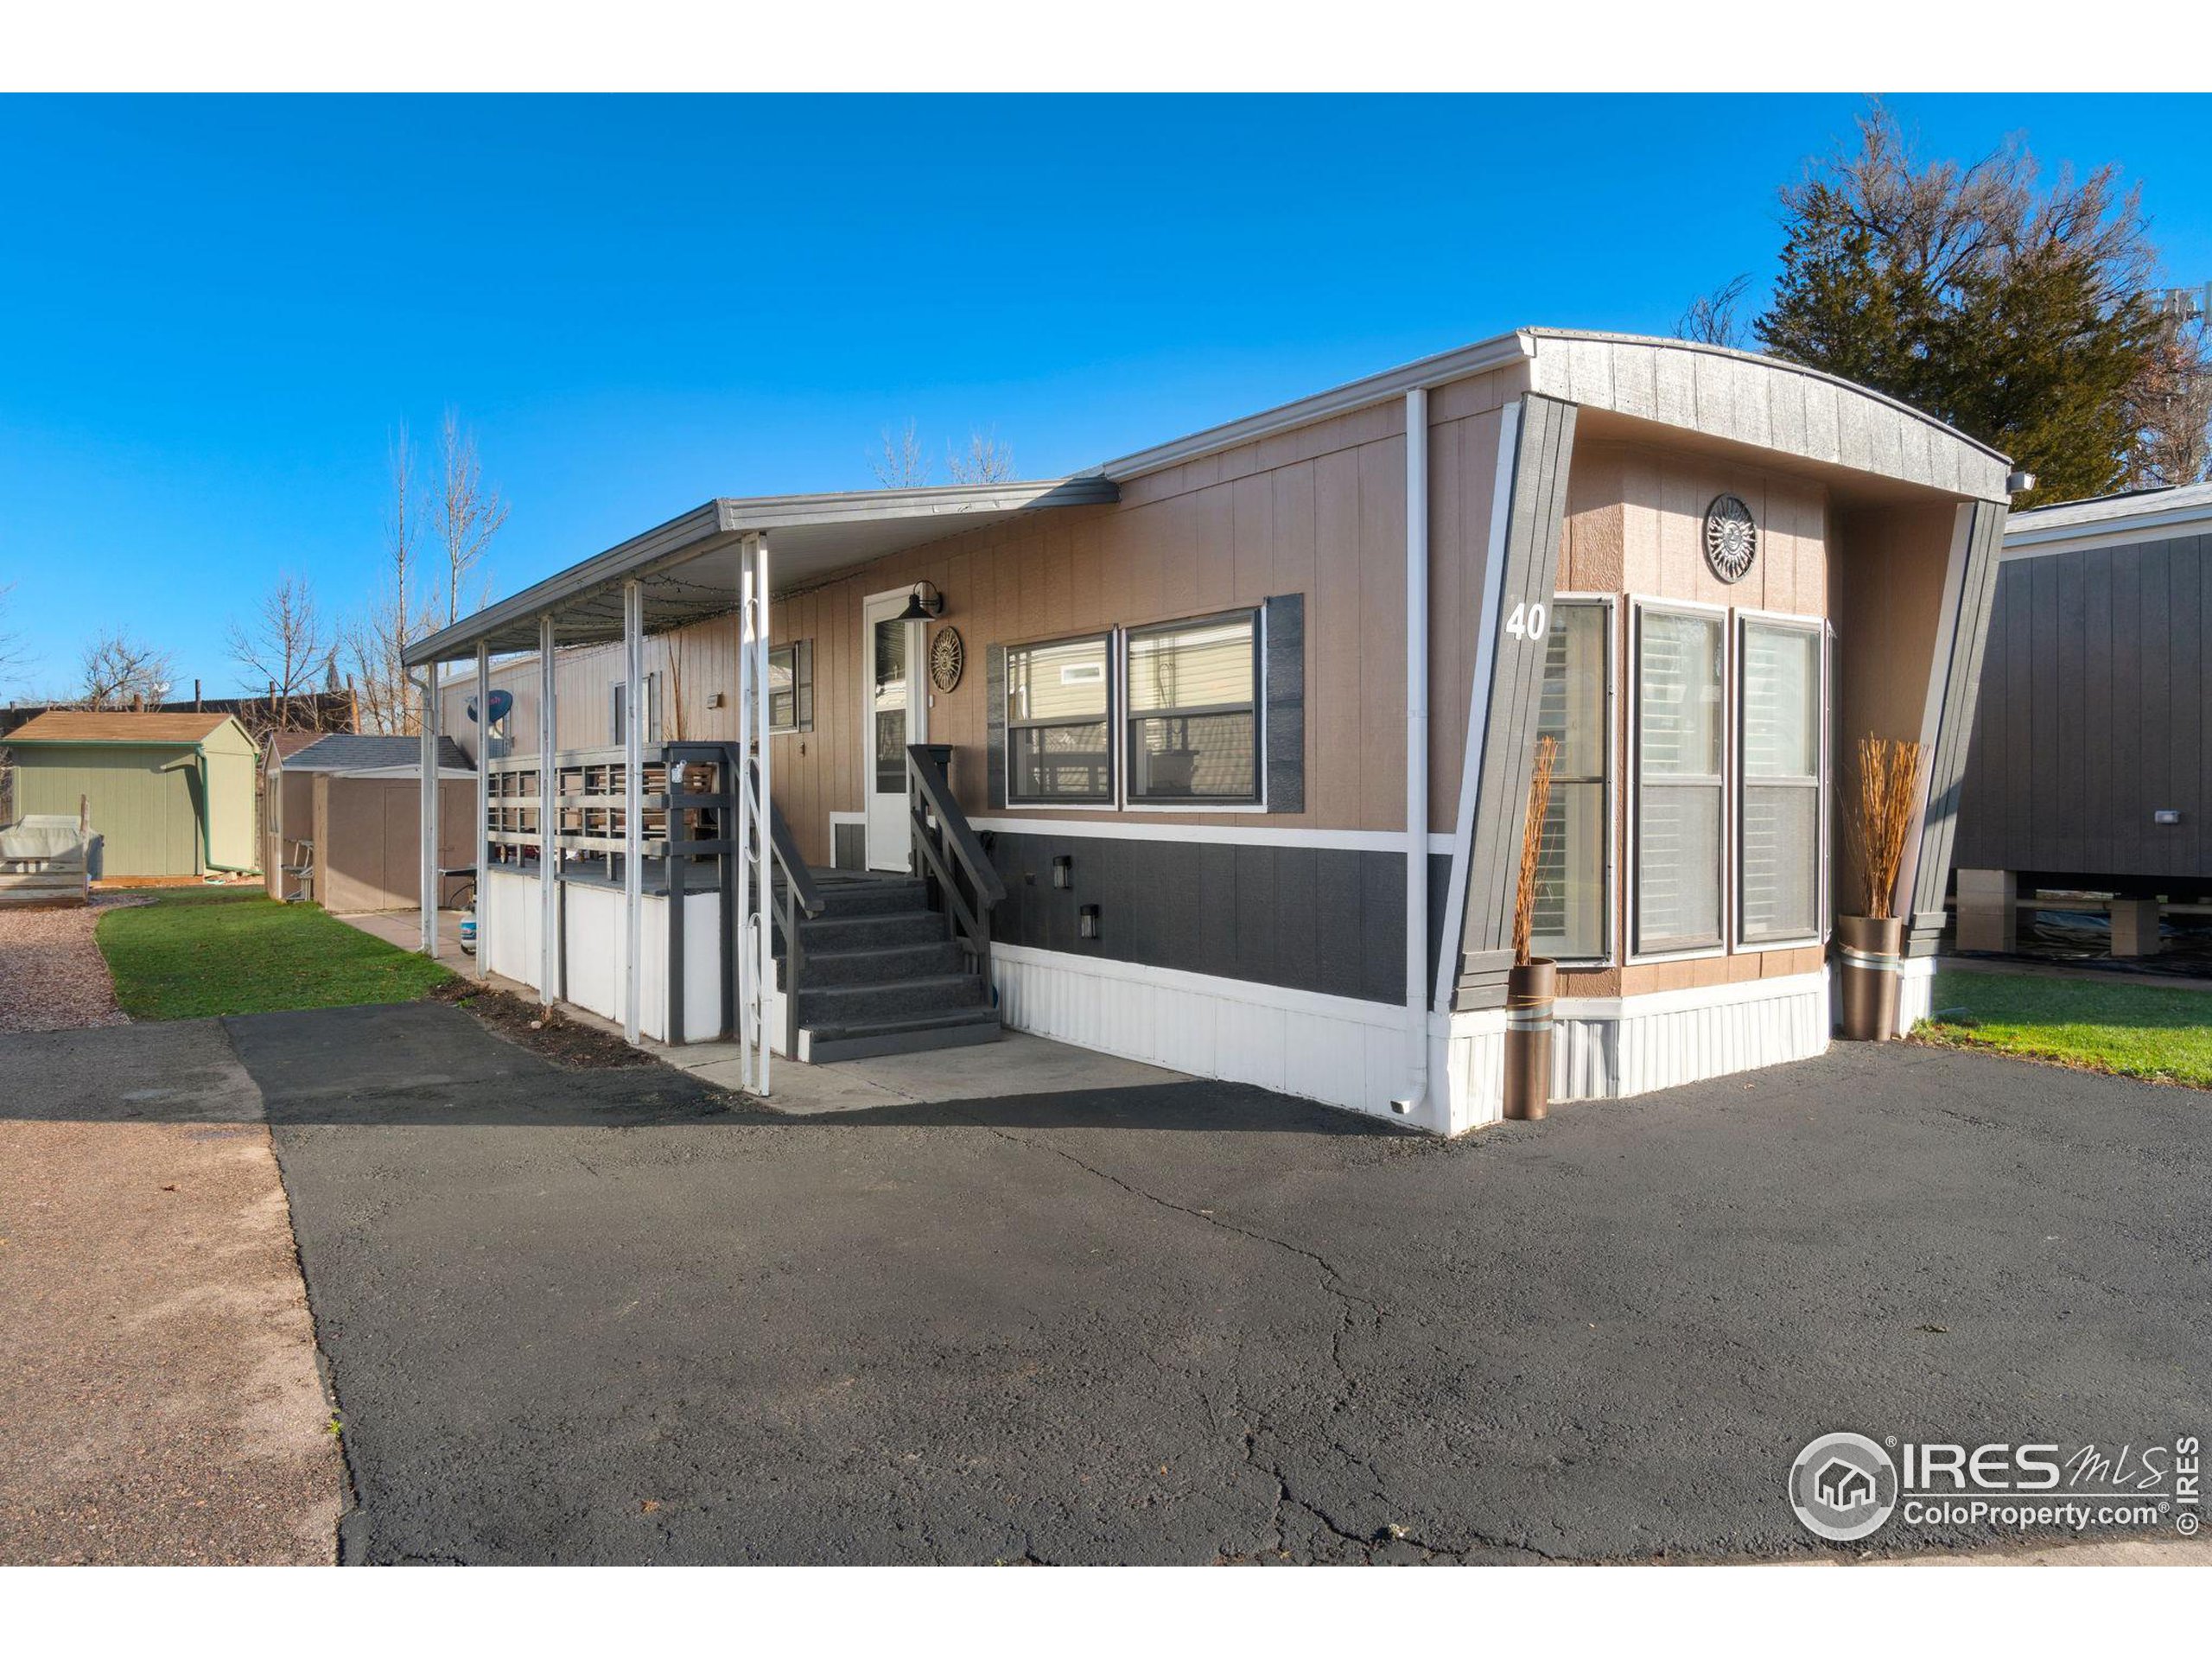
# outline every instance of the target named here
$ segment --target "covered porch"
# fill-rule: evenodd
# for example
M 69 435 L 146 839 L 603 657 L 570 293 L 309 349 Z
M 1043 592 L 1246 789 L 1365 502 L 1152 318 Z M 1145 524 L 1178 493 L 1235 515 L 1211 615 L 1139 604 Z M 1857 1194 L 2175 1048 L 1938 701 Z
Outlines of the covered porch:
M 866 873 L 808 861 L 779 805 L 771 735 L 793 687 L 771 656 L 773 598 L 945 536 L 1023 514 L 1112 501 L 1116 486 L 1094 479 L 715 501 L 411 645 L 404 662 L 422 672 L 422 766 L 430 777 L 443 727 L 475 749 L 476 973 L 515 982 L 541 999 L 616 1022 L 627 1039 L 682 1050 L 719 1044 L 728 1084 L 762 1096 L 776 1090 L 774 1060 L 838 1061 L 996 1040 L 1000 1032 L 989 974 L 989 908 L 997 879 L 945 781 L 950 753 L 906 741 L 925 734 L 928 693 L 918 650 L 901 650 L 883 683 L 876 760 L 898 817 Z M 677 632 L 715 643 L 689 674 L 672 644 L 650 674 L 647 643 Z M 620 652 L 594 681 L 563 671 L 596 647 Z M 422 847 L 440 845 L 438 793 L 423 791 Z M 435 954 L 440 920 L 426 902 L 414 943 Z M 465 663 L 456 721 L 440 668 Z M 423 892 L 439 885 L 426 853 Z M 890 618 L 904 646 L 911 617 Z

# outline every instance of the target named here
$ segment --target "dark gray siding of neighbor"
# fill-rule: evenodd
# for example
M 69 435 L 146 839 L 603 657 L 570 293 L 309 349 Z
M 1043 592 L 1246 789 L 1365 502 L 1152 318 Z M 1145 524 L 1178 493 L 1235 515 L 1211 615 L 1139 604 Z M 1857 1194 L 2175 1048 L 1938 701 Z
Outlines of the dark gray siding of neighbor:
M 1402 855 L 1389 852 L 1289 846 L 1258 846 L 1000 832 L 992 838 L 992 858 L 1007 887 L 1007 898 L 992 912 L 993 938 L 1010 944 L 1401 1005 L 1404 999 L 1405 875 Z M 1100 908 L 1100 938 L 1077 938 L 1077 910 L 1086 904 Z M 1071 858 L 1072 888 L 1052 887 L 1052 863 L 1057 855 Z M 1433 880 L 1441 881 L 1449 860 L 1432 860 Z
M 2212 537 L 2185 537 L 2007 561 L 2000 570 L 1957 830 L 1955 867 L 2174 880 L 2211 876 L 2212 748 L 2212 668 L 2203 639 L 2212 613 Z M 2154 824 L 2153 812 L 2171 807 L 2182 814 L 2177 825 Z

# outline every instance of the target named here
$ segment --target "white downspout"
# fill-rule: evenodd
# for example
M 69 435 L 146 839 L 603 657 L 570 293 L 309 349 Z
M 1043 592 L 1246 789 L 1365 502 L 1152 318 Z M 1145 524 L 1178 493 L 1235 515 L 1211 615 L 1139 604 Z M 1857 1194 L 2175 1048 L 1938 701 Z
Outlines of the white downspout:
M 1427 1106 L 1430 1084 L 1428 918 L 1429 727 L 1428 667 L 1429 627 L 1429 578 L 1428 392 L 1419 386 L 1405 394 L 1406 745 L 1405 990 L 1406 1014 L 1414 1052 L 1408 1094 L 1391 1103 L 1394 1113 L 1418 1117 Z

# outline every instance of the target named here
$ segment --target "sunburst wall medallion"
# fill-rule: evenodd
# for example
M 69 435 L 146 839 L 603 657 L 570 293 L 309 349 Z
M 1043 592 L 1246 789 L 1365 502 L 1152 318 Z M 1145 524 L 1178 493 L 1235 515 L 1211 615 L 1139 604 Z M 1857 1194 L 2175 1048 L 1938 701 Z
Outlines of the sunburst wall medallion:
M 1726 493 L 1715 498 L 1707 507 L 1704 525 L 1704 550 L 1709 568 L 1722 582 L 1732 584 L 1740 582 L 1750 572 L 1757 553 L 1758 529 L 1749 507 L 1740 498 Z
M 930 650 L 930 668 L 932 683 L 938 690 L 949 694 L 957 689 L 964 670 L 964 645 L 956 627 L 947 626 L 939 628 L 933 637 Z

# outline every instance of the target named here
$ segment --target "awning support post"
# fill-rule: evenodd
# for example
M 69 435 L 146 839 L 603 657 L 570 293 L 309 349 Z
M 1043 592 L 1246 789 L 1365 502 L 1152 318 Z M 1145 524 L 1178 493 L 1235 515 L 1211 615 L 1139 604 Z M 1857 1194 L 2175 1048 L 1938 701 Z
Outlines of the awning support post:
M 477 915 L 475 966 L 477 978 L 488 979 L 489 970 L 486 962 L 486 943 L 487 932 L 490 848 L 488 822 L 490 805 L 489 766 L 492 760 L 488 645 L 480 639 L 475 652 L 475 689 L 477 719 L 477 798 L 474 855 L 475 905 Z
M 626 954 L 624 1020 L 626 1039 L 633 1046 L 640 1041 L 642 887 L 644 850 L 642 771 L 646 711 L 643 696 L 643 593 L 641 582 L 632 578 L 623 585 L 626 690 L 624 705 L 625 789 L 625 869 L 624 889 Z
M 755 931 L 755 997 L 759 1058 L 759 1096 L 771 1095 L 772 1020 L 775 974 L 772 950 L 772 709 L 769 666 L 770 604 L 769 543 L 765 534 L 753 537 L 754 574 L 753 662 L 751 680 L 753 696 L 753 723 L 758 747 L 759 798 L 756 812 L 759 829 L 757 880 L 760 899 L 759 924 Z
M 560 989 L 561 946 L 558 836 L 560 832 L 557 783 L 556 625 L 550 612 L 539 617 L 539 656 L 537 809 L 541 934 L 539 982 L 542 1010 L 550 1013 Z
M 419 806 L 419 899 L 422 953 L 435 961 L 436 954 L 438 903 L 437 882 L 439 833 L 437 745 L 438 727 L 439 666 L 435 661 L 427 664 L 421 689 L 421 711 L 418 721 L 421 743 L 421 780 Z

